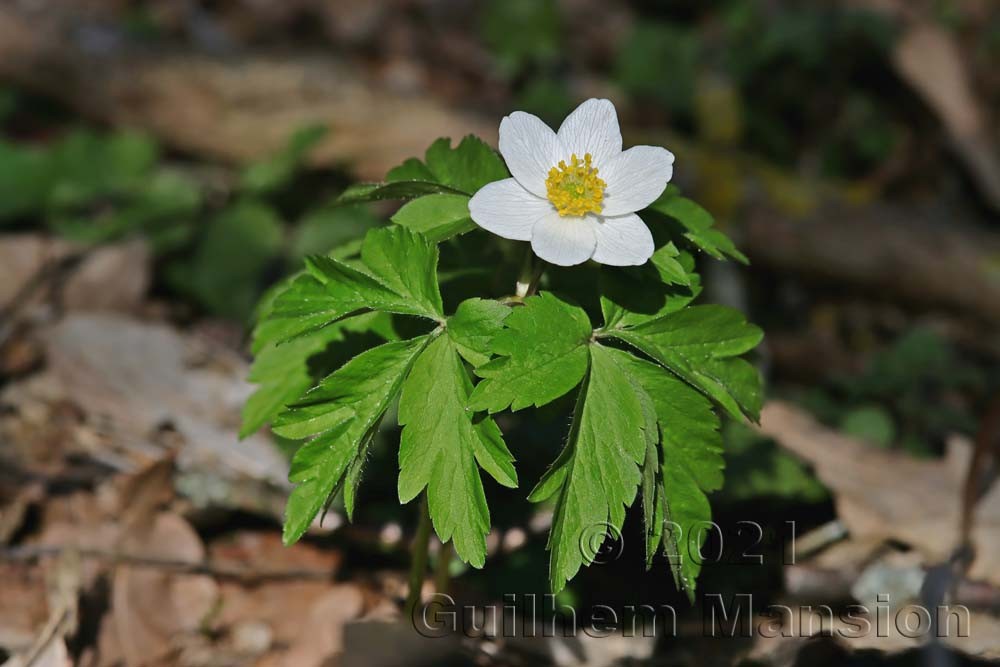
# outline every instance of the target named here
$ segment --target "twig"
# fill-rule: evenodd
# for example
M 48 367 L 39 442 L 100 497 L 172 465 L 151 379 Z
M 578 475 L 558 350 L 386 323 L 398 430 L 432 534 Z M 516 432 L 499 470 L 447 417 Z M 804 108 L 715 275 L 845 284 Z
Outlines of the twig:
M 976 505 L 993 481 L 991 477 L 1000 461 L 1000 394 L 988 406 L 976 439 L 974 451 L 969 466 L 963 489 L 962 504 L 961 545 L 970 545 Z
M 789 547 L 789 553 L 785 555 L 794 563 L 796 558 L 806 559 L 810 556 L 824 550 L 829 546 L 842 540 L 848 536 L 848 530 L 839 519 L 835 519 L 796 538 Z
M 18 665 L 22 667 L 32 667 L 35 665 L 50 664 L 54 661 L 50 655 L 46 660 L 48 650 L 56 642 L 64 642 L 67 636 L 74 634 L 78 626 L 79 597 L 81 585 L 80 562 L 78 553 L 64 552 L 48 583 L 49 615 L 47 621 L 25 653 L 4 663 L 4 667 L 8 665 Z
M 72 272 L 93 252 L 93 248 L 88 248 L 65 256 L 54 261 L 48 262 L 41 266 L 19 290 L 13 297 L 5 308 L 0 309 L 0 345 L 12 336 L 20 322 L 20 312 L 30 301 L 35 292 L 47 287 L 54 289 L 59 289 Z
M 332 571 L 315 569 L 264 570 L 247 567 L 230 566 L 210 561 L 197 562 L 174 559 L 170 559 L 92 548 L 80 548 L 69 545 L 26 545 L 0 549 L 0 561 L 15 562 L 29 562 L 70 552 L 74 552 L 83 558 L 107 561 L 114 565 L 124 565 L 167 570 L 178 574 L 207 575 L 222 579 L 232 579 L 251 582 L 293 580 L 330 580 L 333 575 Z

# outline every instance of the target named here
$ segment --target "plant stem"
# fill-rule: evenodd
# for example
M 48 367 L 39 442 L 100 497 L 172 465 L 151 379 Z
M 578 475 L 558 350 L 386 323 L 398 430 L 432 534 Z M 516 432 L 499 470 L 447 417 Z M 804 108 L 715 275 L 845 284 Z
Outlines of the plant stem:
M 535 261 L 535 257 L 529 244 L 526 250 L 525 256 L 520 273 L 517 280 L 515 292 L 515 297 L 521 299 L 528 297 L 536 293 L 538 288 L 539 282 L 547 264 L 542 260 Z
M 453 542 L 450 541 L 441 545 L 435 566 L 434 577 L 435 592 L 439 594 L 446 593 L 450 582 L 450 564 L 452 559 L 453 549 Z
M 529 283 L 527 292 L 524 296 L 532 296 L 537 292 L 541 278 L 547 265 L 546 261 L 539 260 Z
M 428 560 L 428 550 L 431 528 L 431 521 L 427 504 L 426 492 L 421 497 L 419 522 L 412 546 L 411 567 L 409 577 L 409 589 L 405 607 L 406 618 L 411 618 L 413 612 L 421 598 L 421 593 Z
M 520 272 L 515 287 L 515 297 L 522 298 L 526 296 L 533 276 L 534 266 L 534 257 L 529 243 L 526 249 Z

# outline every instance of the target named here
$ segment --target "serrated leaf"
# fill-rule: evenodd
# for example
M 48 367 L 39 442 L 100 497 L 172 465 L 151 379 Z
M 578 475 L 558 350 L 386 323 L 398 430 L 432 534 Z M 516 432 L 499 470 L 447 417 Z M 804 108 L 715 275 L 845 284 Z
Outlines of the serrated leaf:
M 687 284 L 669 284 L 661 267 L 650 264 L 639 267 L 618 268 L 614 267 L 602 267 L 600 274 L 600 301 L 606 329 L 636 326 L 687 307 L 701 292 L 700 278 L 694 271 L 694 261 L 690 254 L 681 252 L 676 255 L 669 255 L 670 260 L 677 263 L 687 275 Z
M 468 207 L 469 197 L 464 195 L 446 194 L 432 194 L 407 202 L 392 218 L 392 222 L 422 233 L 434 242 L 439 242 L 474 229 L 475 225 L 470 216 Z
M 389 170 L 386 176 L 386 182 L 411 181 L 421 181 L 434 182 L 434 175 L 421 160 L 414 158 L 408 158 L 401 164 Z
M 748 351 L 759 343 L 763 335 L 759 328 L 746 322 L 741 313 L 732 309 L 715 305 L 690 307 L 629 329 L 611 329 L 609 333 L 643 352 L 715 400 L 738 420 L 744 414 L 755 421 L 759 415 L 761 396 L 759 374 L 744 360 L 731 358 Z
M 684 229 L 683 236 L 694 245 L 716 259 L 725 259 L 727 256 L 747 265 L 750 261 L 736 247 L 726 235 L 714 227 L 715 222 L 711 214 L 695 202 L 679 195 L 676 187 L 669 187 L 649 208 L 676 220 Z
M 371 310 L 418 316 L 439 321 L 443 320 L 441 300 L 437 282 L 437 247 L 423 236 L 400 227 L 373 229 L 366 236 L 361 249 L 362 263 L 357 267 L 327 256 L 315 256 L 305 259 L 307 273 L 294 279 L 285 290 L 275 297 L 270 313 L 260 326 L 269 341 L 282 342 L 327 326 L 350 314 Z
M 434 176 L 436 181 L 455 188 L 471 195 L 488 183 L 504 179 L 509 176 L 508 170 L 497 152 L 474 135 L 467 135 L 455 148 L 451 148 L 451 139 L 441 138 L 435 141 L 428 149 L 425 156 L 426 165 Z
M 660 427 L 662 447 L 675 452 L 674 460 L 681 460 L 690 470 L 700 488 L 707 492 L 716 490 L 722 487 L 724 466 L 722 437 L 719 430 L 721 423 L 710 400 L 686 383 L 659 366 L 621 351 L 620 363 L 624 364 L 652 401 Z
M 286 406 L 299 397 L 314 384 L 308 365 L 310 358 L 323 352 L 332 343 L 344 340 L 344 333 L 372 332 L 386 340 L 398 338 L 393 330 L 390 316 L 382 313 L 369 313 L 343 320 L 333 325 L 279 345 L 267 339 L 268 329 L 258 326 L 254 333 L 254 347 L 257 351 L 247 380 L 259 386 L 246 402 L 242 414 L 241 438 L 248 436 L 273 418 Z
M 760 328 L 747 322 L 743 314 L 732 308 L 711 304 L 690 307 L 654 321 L 637 326 L 631 330 L 645 337 L 654 338 L 657 342 L 692 358 L 703 357 L 719 358 L 738 355 L 749 351 L 758 345 L 764 336 Z
M 609 350 L 609 354 L 623 367 L 641 388 L 641 393 L 653 406 L 659 428 L 659 447 L 662 466 L 648 445 L 643 472 L 642 495 L 646 525 L 647 569 L 656 549 L 662 543 L 678 587 L 692 597 L 701 562 L 699 551 L 705 536 L 692 532 L 704 527 L 703 522 L 710 520 L 710 507 L 705 494 L 721 487 L 724 464 L 719 420 L 710 401 L 697 391 L 661 367 L 620 350 Z M 664 521 L 674 521 L 673 534 L 664 532 Z
M 641 496 L 642 501 L 645 557 L 645 567 L 647 571 L 651 569 L 656 556 L 659 552 L 662 544 L 663 530 L 662 495 L 659 490 L 661 482 L 659 467 L 659 447 L 655 444 L 648 445 L 645 460 L 642 467 Z
M 553 593 L 558 593 L 584 564 L 588 564 L 594 555 L 591 550 L 605 529 L 620 531 L 625 517 L 625 508 L 634 501 L 641 478 L 639 465 L 643 463 L 646 455 L 647 437 L 642 399 L 636 392 L 634 382 L 608 349 L 597 344 L 589 347 L 589 371 L 582 387 L 565 450 L 531 495 L 533 502 L 559 491 L 548 547 L 551 553 L 550 582 Z
M 374 276 L 401 298 L 414 304 L 415 308 L 433 319 L 437 316 L 443 319 L 443 309 L 436 271 L 438 256 L 438 248 L 425 237 L 411 231 L 391 227 L 369 231 L 361 250 L 361 260 Z
M 403 386 L 399 402 L 398 421 L 403 426 L 399 452 L 400 471 L 398 485 L 400 502 L 409 502 L 426 488 L 428 508 L 436 533 L 443 542 L 453 540 L 456 552 L 461 559 L 477 568 L 484 566 L 486 551 L 485 538 L 490 526 L 489 513 L 477 463 L 504 485 L 517 486 L 512 463 L 513 459 L 492 419 L 485 418 L 475 422 L 465 406 L 471 389 L 471 381 L 450 338 L 442 335 L 434 339 L 418 357 Z
M 315 517 L 345 480 L 345 474 L 350 469 L 351 498 L 359 480 L 359 458 L 363 459 L 370 438 L 389 405 L 396 396 L 412 364 L 428 342 L 428 336 L 408 340 L 386 343 L 362 353 L 331 374 L 275 419 L 271 428 L 280 435 L 295 439 L 316 436 L 298 450 L 293 459 L 288 479 L 296 485 L 289 498 L 283 537 L 286 544 L 295 542 L 303 535 Z
M 357 288 L 351 289 L 336 283 L 333 289 L 311 275 L 299 275 L 293 280 L 276 296 L 270 314 L 258 324 L 259 340 L 280 343 L 309 334 L 353 313 L 363 311 L 371 300 L 357 297 Z M 253 349 L 254 354 L 260 354 L 264 347 L 256 338 Z
M 249 381 L 261 385 L 247 400 L 242 412 L 242 425 L 239 436 L 243 438 L 255 432 L 290 402 L 302 395 L 312 385 L 312 378 L 308 371 L 307 362 L 310 357 L 324 350 L 330 343 L 343 338 L 343 332 L 337 327 L 328 327 L 283 345 L 270 344 L 264 347 L 256 354 L 248 377 Z
M 384 200 L 406 200 L 437 193 L 459 194 L 469 195 L 462 191 L 437 182 L 420 180 L 401 180 L 382 183 L 362 183 L 351 185 L 334 200 L 333 204 L 338 205 L 356 204 Z
M 660 503 L 662 496 L 657 492 L 660 480 L 659 461 L 659 430 L 655 411 L 650 421 L 649 411 L 652 401 L 645 391 L 637 392 L 644 404 L 646 447 L 645 459 L 642 466 L 642 478 L 641 487 L 646 553 L 646 570 L 650 569 L 654 558 L 659 549 L 662 539 L 663 519 Z
M 530 406 L 542 406 L 572 390 L 583 379 L 587 366 L 586 346 L 593 332 L 586 312 L 548 292 L 525 299 L 523 306 L 514 309 L 504 322 L 505 328 L 492 339 L 491 349 L 498 358 L 476 368 L 476 374 L 484 379 L 475 387 L 469 405 L 473 410 L 494 413 L 510 407 L 514 411 Z
M 742 413 L 756 423 L 763 405 L 763 387 L 761 375 L 757 368 L 746 360 L 739 358 L 728 358 L 726 359 L 710 359 L 704 362 L 702 369 L 698 372 L 707 386 L 716 386 L 722 389 L 733 398 Z M 736 418 L 737 415 L 730 406 L 727 410 Z
M 400 165 L 390 170 L 386 180 L 391 183 L 410 181 L 433 183 L 448 187 L 451 192 L 463 193 L 470 196 L 487 183 L 508 178 L 509 174 L 503 161 L 495 150 L 473 135 L 468 135 L 453 149 L 450 138 L 439 138 L 426 150 L 424 163 L 416 158 L 409 158 Z
M 703 560 L 700 550 L 707 536 L 707 529 L 711 521 L 711 508 L 705 493 L 700 489 L 691 473 L 675 453 L 665 449 L 663 453 L 662 484 L 660 491 L 663 495 L 665 517 L 667 524 L 664 533 L 664 552 L 670 564 L 677 588 L 685 592 L 693 605 L 697 578 L 700 572 Z
M 511 311 L 510 307 L 494 300 L 474 298 L 462 301 L 447 323 L 447 331 L 461 356 L 475 368 L 490 360 L 492 340 L 503 330 L 503 322 Z
M 657 249 L 650 258 L 650 262 L 656 269 L 664 283 L 688 286 L 692 284 L 692 273 L 678 258 L 681 253 L 672 242 Z
M 476 458 L 479 465 L 501 485 L 510 488 L 516 488 L 518 484 L 516 472 L 513 464 L 514 460 L 503 439 L 502 433 L 493 419 L 486 415 L 481 414 L 473 417 L 473 425 L 479 436 L 474 442 Z M 470 381 L 467 387 L 466 396 L 471 392 L 472 386 Z

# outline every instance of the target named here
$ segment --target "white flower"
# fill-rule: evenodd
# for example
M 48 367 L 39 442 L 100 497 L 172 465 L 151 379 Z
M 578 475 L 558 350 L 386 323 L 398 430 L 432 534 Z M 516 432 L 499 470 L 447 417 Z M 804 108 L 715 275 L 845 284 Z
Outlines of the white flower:
M 499 130 L 499 149 L 513 177 L 488 184 L 479 190 L 468 203 L 471 217 L 481 227 L 507 239 L 530 241 L 534 253 L 545 261 L 562 266 L 576 265 L 591 259 L 604 264 L 620 266 L 645 264 L 655 249 L 650 231 L 635 213 L 652 203 L 663 191 L 672 176 L 674 155 L 661 147 L 636 146 L 624 151 L 615 106 L 608 100 L 591 99 L 584 102 L 565 119 L 556 134 L 537 116 L 518 111 L 502 119 Z

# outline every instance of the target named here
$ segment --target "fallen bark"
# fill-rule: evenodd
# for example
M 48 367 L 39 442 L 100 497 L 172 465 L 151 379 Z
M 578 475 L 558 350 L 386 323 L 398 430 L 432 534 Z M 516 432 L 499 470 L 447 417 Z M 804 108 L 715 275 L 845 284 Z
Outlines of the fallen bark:
M 881 450 L 826 428 L 801 409 L 780 401 L 770 401 L 762 411 L 760 431 L 815 468 L 816 476 L 833 492 L 838 516 L 855 540 L 895 540 L 916 550 L 928 564 L 947 562 L 962 541 L 962 486 L 972 453 L 970 443 L 957 436 L 949 440 L 947 456 L 943 460 L 917 459 L 901 452 Z M 1000 587 L 1000 529 L 1000 486 L 994 486 L 978 502 L 976 522 L 970 533 L 976 556 L 968 573 L 969 579 L 987 582 Z
M 116 125 L 136 127 L 149 131 L 174 148 L 230 162 L 244 163 L 275 154 L 303 126 L 318 124 L 330 129 L 312 157 L 322 164 L 346 163 L 362 178 L 377 179 L 406 158 L 422 154 L 430 140 L 443 135 L 458 138 L 470 133 L 495 137 L 495 124 L 445 106 L 425 93 L 407 94 L 374 84 L 347 63 L 332 56 L 261 56 L 250 53 L 228 58 L 204 54 L 152 52 L 127 46 L 119 38 L 111 48 L 96 49 L 79 34 L 87 32 L 68 14 L 28 15 L 8 5 L 0 8 L 0 77 L 58 99 L 84 114 Z
M 955 223 L 945 225 L 912 208 L 883 204 L 852 206 L 843 203 L 824 206 L 800 219 L 781 214 L 767 206 L 752 210 L 739 230 L 741 247 L 755 265 L 807 277 L 843 288 L 865 291 L 878 299 L 896 299 L 912 304 L 957 310 L 969 316 L 995 324 L 1000 320 L 1000 237 L 987 231 Z

